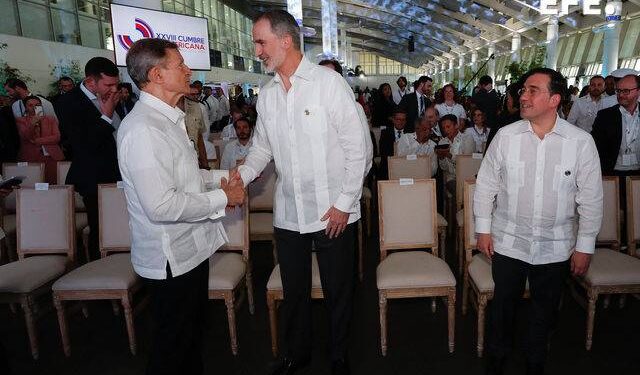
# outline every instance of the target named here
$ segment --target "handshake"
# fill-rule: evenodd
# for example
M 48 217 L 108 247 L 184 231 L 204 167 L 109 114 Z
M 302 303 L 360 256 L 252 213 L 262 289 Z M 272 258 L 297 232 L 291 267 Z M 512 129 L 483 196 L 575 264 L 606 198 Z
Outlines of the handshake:
M 229 180 L 222 178 L 221 183 L 221 188 L 226 194 L 228 203 L 226 204 L 229 206 L 238 206 L 243 204 L 245 198 L 246 192 L 243 181 L 236 167 L 229 171 Z

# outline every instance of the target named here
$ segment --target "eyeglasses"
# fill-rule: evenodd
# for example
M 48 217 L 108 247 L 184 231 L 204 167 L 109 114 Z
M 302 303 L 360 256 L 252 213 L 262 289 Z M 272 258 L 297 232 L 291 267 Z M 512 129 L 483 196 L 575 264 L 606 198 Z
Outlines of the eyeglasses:
M 530 96 L 535 96 L 541 93 L 549 93 L 549 91 L 541 91 L 540 89 L 533 87 L 528 87 L 530 88 L 524 87 L 518 90 L 518 95 L 521 96 L 525 94 L 525 93 L 529 93 Z
M 621 95 L 619 94 L 625 95 L 629 95 L 633 90 L 637 90 L 639 88 L 637 87 L 633 88 L 627 89 L 615 89 L 616 94 Z

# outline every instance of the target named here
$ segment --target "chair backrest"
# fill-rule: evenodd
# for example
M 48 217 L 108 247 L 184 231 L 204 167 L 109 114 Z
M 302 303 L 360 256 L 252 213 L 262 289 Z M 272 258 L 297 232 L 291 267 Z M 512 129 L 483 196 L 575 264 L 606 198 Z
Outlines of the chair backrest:
M 75 260 L 76 239 L 75 234 L 75 219 L 73 195 L 73 187 L 66 185 L 49 186 L 48 190 L 35 190 L 34 188 L 26 187 L 17 190 L 16 230 L 17 234 L 17 252 L 20 259 L 30 255 L 47 254 L 65 254 L 71 261 Z
M 16 176 L 22 176 L 26 177 L 20 186 L 23 187 L 33 187 L 37 183 L 45 182 L 44 163 L 37 163 L 35 162 L 31 163 L 21 162 L 19 163 L 2 163 L 2 176 L 5 178 Z M 16 212 L 16 193 L 12 191 L 5 199 L 4 203 L 5 213 L 12 213 Z
M 59 185 L 64 185 L 66 180 L 67 175 L 71 165 L 71 161 L 57 161 L 57 181 Z M 82 197 L 76 192 L 74 195 L 75 205 L 75 209 L 82 212 L 86 211 Z
M 627 239 L 629 254 L 635 256 L 635 243 L 640 240 L 640 176 L 631 176 L 626 178 L 626 199 L 627 213 L 626 217 L 627 231 Z
M 378 146 L 379 146 L 380 142 L 381 134 L 382 129 L 379 127 L 372 127 L 371 130 L 374 136 L 375 145 Z
M 432 166 L 430 156 L 426 155 L 410 155 L 406 156 L 398 156 L 388 157 L 388 170 L 389 180 L 397 180 L 401 178 L 426 179 L 431 178 Z
M 466 264 L 470 263 L 472 255 L 472 250 L 475 249 L 477 244 L 475 232 L 475 224 L 473 210 L 473 201 L 475 190 L 475 179 L 469 179 L 464 181 L 463 190 L 463 202 L 464 226 L 463 241 L 465 253 Z
M 249 205 L 250 211 L 269 211 L 273 210 L 273 203 L 276 179 L 275 164 L 272 160 L 271 162 L 267 164 L 260 177 L 256 179 L 248 185 Z
M 129 217 L 124 189 L 118 187 L 117 184 L 99 184 L 98 189 L 99 231 L 99 246 L 102 257 L 114 252 L 126 252 L 130 251 L 131 245 L 131 235 L 129 223 Z
M 621 242 L 621 226 L 619 196 L 619 178 L 612 176 L 603 177 L 603 215 L 601 227 L 596 240 L 597 243 L 602 243 L 611 244 L 614 249 L 619 250 Z
M 378 198 L 380 245 L 381 260 L 385 258 L 389 250 L 424 248 L 431 248 L 436 255 L 438 248 L 436 198 L 436 184 L 434 179 L 424 179 L 416 180 L 408 179 L 406 180 L 398 180 L 378 181 Z
M 244 259 L 248 261 L 249 257 L 249 249 L 250 245 L 249 234 L 249 212 L 247 198 L 241 207 L 236 207 L 227 211 L 225 216 L 221 220 L 227 235 L 229 242 L 222 246 L 219 250 L 237 251 L 242 253 Z
M 458 209 L 462 206 L 463 200 L 463 185 L 466 180 L 470 178 L 475 178 L 480 168 L 482 160 L 482 155 L 477 153 L 472 155 L 458 155 L 456 158 L 456 164 L 455 168 L 456 172 L 456 202 Z

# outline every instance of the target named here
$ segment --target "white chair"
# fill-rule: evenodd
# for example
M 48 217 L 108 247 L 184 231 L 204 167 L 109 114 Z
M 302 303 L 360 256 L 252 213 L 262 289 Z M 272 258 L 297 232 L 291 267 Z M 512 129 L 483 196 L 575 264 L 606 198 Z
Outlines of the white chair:
M 260 176 L 248 185 L 249 207 L 249 232 L 251 241 L 271 241 L 273 249 L 274 263 L 277 263 L 277 255 L 275 243 L 273 224 L 273 205 L 276 177 L 275 164 L 272 160 L 266 167 Z
M 464 264 L 464 246 L 462 238 L 464 230 L 463 225 L 464 225 L 463 214 L 462 210 L 464 201 L 463 197 L 464 183 L 470 179 L 475 179 L 481 165 L 482 159 L 482 154 L 474 154 L 472 155 L 461 155 L 457 156 L 456 161 L 456 221 L 458 232 L 456 244 L 458 259 L 458 275 L 462 275 Z
M 444 297 L 448 308 L 448 345 L 450 354 L 454 351 L 456 281 L 448 265 L 438 257 L 436 198 L 436 188 L 435 179 L 428 180 L 416 180 L 408 184 L 402 184 L 398 181 L 378 181 L 378 200 L 381 261 L 377 269 L 377 283 L 379 298 L 381 337 L 381 350 L 384 357 L 387 352 L 387 300 L 401 298 Z M 422 251 L 404 251 L 419 248 L 432 248 L 432 254 Z M 398 251 L 387 255 L 391 251 Z
M 82 240 L 82 247 L 85 255 L 85 259 L 89 261 L 88 248 L 88 242 L 89 232 L 88 219 L 82 196 L 78 193 L 74 191 L 74 197 L 76 214 L 76 226 L 77 234 Z M 57 161 L 57 178 L 58 184 L 64 184 L 71 165 L 71 161 Z
M 98 185 L 99 223 L 99 242 L 102 258 L 88 263 L 74 270 L 57 280 L 52 287 L 54 304 L 56 308 L 64 353 L 67 357 L 71 355 L 71 350 L 64 304 L 65 301 L 111 300 L 117 306 L 116 302 L 120 301 L 123 307 L 131 354 L 136 354 L 136 342 L 132 304 L 132 297 L 142 286 L 142 282 L 133 269 L 129 253 L 131 244 L 128 213 L 123 189 L 118 188 L 116 184 Z M 118 309 L 114 306 L 114 313 L 118 314 Z M 84 308 L 85 318 L 88 312 Z M 111 252 L 116 254 L 108 256 Z
M 583 298 L 574 292 L 573 294 L 580 304 L 587 308 L 586 340 L 585 344 L 586 350 L 591 350 L 593 341 L 593 335 L 597 300 L 600 295 L 640 293 L 640 259 L 620 252 L 620 219 L 618 181 L 618 177 L 603 177 L 604 211 L 601 230 L 597 239 L 598 244 L 603 243 L 608 244 L 611 248 L 597 248 L 593 256 L 587 273 L 582 277 L 574 277 L 578 284 L 585 289 L 587 297 L 586 304 Z M 635 242 L 640 224 L 640 177 L 628 177 L 627 182 L 627 225 L 632 231 L 629 238 Z
M 52 186 L 47 190 L 36 190 L 25 186 L 16 192 L 17 238 L 17 251 L 19 260 L 0 267 L 0 303 L 19 303 L 23 309 L 33 358 L 37 359 L 39 355 L 38 340 L 35 322 L 38 311 L 37 298 L 50 292 L 51 285 L 59 277 L 64 274 L 75 261 L 75 241 L 73 195 L 73 188 L 69 186 Z
M 248 208 L 246 203 L 242 206 L 228 212 L 222 220 L 229 242 L 219 249 L 209 260 L 209 289 L 208 293 L 209 299 L 224 299 L 226 306 L 230 337 L 231 350 L 234 355 L 238 355 L 238 344 L 235 312 L 236 304 L 240 299 L 235 296 L 242 290 L 243 280 L 247 290 L 249 308 L 251 315 L 255 312 L 252 278 L 252 268 L 250 259 L 249 220 Z

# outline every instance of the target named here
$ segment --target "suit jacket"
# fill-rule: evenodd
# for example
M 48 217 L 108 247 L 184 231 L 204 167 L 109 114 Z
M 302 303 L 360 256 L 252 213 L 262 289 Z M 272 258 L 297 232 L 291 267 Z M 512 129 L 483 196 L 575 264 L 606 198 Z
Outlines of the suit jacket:
M 394 155 L 395 134 L 396 130 L 394 127 L 389 127 L 381 131 L 379 150 L 381 158 L 381 162 L 380 169 L 381 179 L 388 179 L 388 162 L 387 158 Z M 403 133 L 407 133 L 405 126 Z
M 497 114 L 499 106 L 499 98 L 497 93 L 494 88 L 490 93 L 483 89 L 481 89 L 472 96 L 472 102 L 476 104 L 478 107 L 484 111 L 486 119 L 486 125 L 491 128 L 495 126 L 497 122 Z
M 405 132 L 414 132 L 416 119 L 419 117 L 418 108 L 418 100 L 416 91 L 403 96 L 400 102 L 399 107 L 407 113 L 407 120 L 405 128 Z M 431 101 L 425 97 L 425 109 L 431 105 Z
M 619 109 L 620 105 L 618 104 L 612 107 L 600 110 L 596 116 L 591 133 L 594 139 L 598 151 L 603 175 L 612 175 L 615 167 L 616 162 L 618 157 L 622 139 L 622 115 Z
M 100 112 L 91 101 L 81 90 L 79 86 L 72 91 L 60 98 L 56 110 L 60 121 L 73 151 L 72 162 L 66 180 L 66 184 L 72 184 L 79 193 L 84 196 L 93 194 L 97 194 L 97 185 L 103 183 L 113 183 L 120 180 L 120 175 L 117 157 L 117 150 L 114 135 L 115 128 L 105 120 Z
M 13 114 L 11 106 L 0 107 L 0 162 L 15 162 L 19 148 L 20 141 L 15 120 Z

